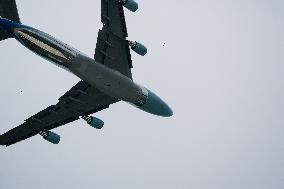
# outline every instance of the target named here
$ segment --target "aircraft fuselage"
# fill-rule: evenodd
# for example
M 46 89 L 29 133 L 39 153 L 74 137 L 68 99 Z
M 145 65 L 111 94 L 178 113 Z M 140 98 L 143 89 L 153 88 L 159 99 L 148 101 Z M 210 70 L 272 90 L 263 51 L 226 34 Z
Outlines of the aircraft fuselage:
M 172 116 L 172 111 L 167 104 L 151 91 L 135 83 L 129 78 L 117 71 L 109 68 L 106 66 L 88 57 L 79 51 L 51 36 L 34 28 L 13 22 L 9 20 L 0 18 L 0 26 L 9 33 L 22 44 L 33 52 L 55 64 L 64 69 L 69 71 L 98 89 L 102 92 L 114 98 L 128 102 L 143 110 L 156 115 L 163 116 Z

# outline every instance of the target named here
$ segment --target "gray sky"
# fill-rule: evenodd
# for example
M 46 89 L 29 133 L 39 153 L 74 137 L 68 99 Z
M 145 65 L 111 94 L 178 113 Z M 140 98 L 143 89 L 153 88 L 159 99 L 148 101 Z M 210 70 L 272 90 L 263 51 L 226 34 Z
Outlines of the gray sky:
M 149 54 L 143 58 L 131 53 L 134 64 L 133 74 L 135 81 L 154 91 L 171 105 L 174 111 L 174 116 L 170 118 L 160 118 L 141 111 L 123 102 L 112 105 L 110 109 L 98 113 L 97 116 L 105 121 L 105 127 L 101 130 L 92 129 L 82 119 L 54 130 L 62 136 L 60 145 L 53 145 L 37 136 L 7 148 L 0 147 L 0 189 L 14 188 L 29 189 L 34 188 L 73 189 L 77 188 L 124 189 L 158 189 L 209 189 L 284 189 L 284 65 L 284 0 L 207 0 L 151 1 L 140 1 L 140 10 L 134 14 L 125 10 L 130 39 L 141 41 L 149 48 Z M 77 82 L 78 78 L 44 60 L 30 52 L 14 40 L 8 40 L 0 43 L 1 67 L 0 74 L 1 82 L 0 105 L 2 110 L 0 132 L 2 133 L 22 123 L 27 118 L 50 105 L 57 103 L 57 99 Z M 102 26 L 100 19 L 100 0 L 59 0 L 31 0 L 17 2 L 22 22 L 51 34 L 77 48 L 88 55 L 93 56 L 98 31 Z

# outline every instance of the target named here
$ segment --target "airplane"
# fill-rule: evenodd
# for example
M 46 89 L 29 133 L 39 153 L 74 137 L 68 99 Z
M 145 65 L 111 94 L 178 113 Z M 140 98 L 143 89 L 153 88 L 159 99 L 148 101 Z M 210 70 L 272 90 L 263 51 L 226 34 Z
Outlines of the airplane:
M 127 40 L 128 35 L 126 25 L 123 6 L 134 13 L 138 8 L 138 3 L 133 0 L 101 0 L 101 20 L 103 24 L 103 28 L 98 33 L 97 41 L 94 58 L 90 58 L 74 48 L 66 44 L 46 33 L 21 23 L 19 17 L 15 0 L 0 0 L 0 41 L 10 38 L 14 38 L 31 51 L 60 67 L 72 73 L 81 79 L 79 82 L 61 97 L 56 105 L 52 105 L 27 119 L 24 123 L 8 131 L 0 136 L 0 145 L 8 146 L 24 140 L 38 134 L 51 143 L 56 144 L 60 143 L 60 136 L 50 130 L 82 118 L 91 126 L 97 129 L 101 129 L 105 123 L 101 120 L 90 115 L 107 108 L 112 104 L 120 101 L 124 101 L 146 112 L 160 116 L 169 117 L 173 115 L 171 108 L 160 98 L 154 93 L 148 89 L 135 83 L 132 78 L 131 69 L 133 68 L 131 59 L 130 48 L 135 52 L 143 56 L 147 53 L 147 48 L 139 42 Z

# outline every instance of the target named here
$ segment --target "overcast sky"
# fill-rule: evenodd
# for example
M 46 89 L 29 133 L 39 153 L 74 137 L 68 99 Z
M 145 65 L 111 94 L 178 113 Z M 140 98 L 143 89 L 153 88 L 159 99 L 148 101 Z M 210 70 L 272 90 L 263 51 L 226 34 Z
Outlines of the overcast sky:
M 63 189 L 91 189 L 95 188 L 106 189 L 190 189 L 284 189 L 284 183 L 284 48 L 284 0 L 182 0 L 176 1 L 148 0 L 140 1 L 138 13 L 132 13 L 125 10 L 129 35 L 129 39 L 143 42 L 148 48 L 149 52 L 147 56 L 141 57 L 132 52 L 134 80 L 155 92 L 165 100 L 173 108 L 174 116 L 169 118 L 158 117 L 144 112 L 123 102 L 113 105 L 107 110 L 99 112 L 96 116 L 104 120 L 106 126 L 101 130 L 92 129 L 82 119 L 53 130 L 62 136 L 59 146 L 51 144 L 37 136 L 9 147 L 0 147 L 0 189 L 16 188 L 27 189 Z M 79 81 L 77 77 L 55 66 L 26 49 L 15 40 L 11 39 L 0 43 L 1 69 L 0 68 L 1 90 L 0 96 L 1 120 L 0 134 L 8 131 L 39 111 L 52 104 L 56 104 L 59 97 Z M 100 0 L 29 0 L 17 2 L 22 22 L 55 36 L 90 56 L 93 56 L 98 31 L 102 26 L 100 19 Z

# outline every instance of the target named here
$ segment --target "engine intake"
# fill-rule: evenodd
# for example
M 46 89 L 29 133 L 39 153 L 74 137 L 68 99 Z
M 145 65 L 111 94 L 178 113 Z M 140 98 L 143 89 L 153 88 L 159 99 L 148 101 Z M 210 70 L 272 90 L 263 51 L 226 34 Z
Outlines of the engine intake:
M 135 12 L 138 8 L 138 3 L 133 0 L 121 0 L 122 5 L 128 9 L 129 10 L 133 12 Z
M 103 121 L 95 117 L 91 116 L 82 116 L 82 120 L 83 119 L 91 126 L 97 129 L 101 129 L 103 127 L 104 123 Z
M 129 41 L 129 44 L 132 50 L 136 52 L 138 54 L 142 56 L 146 55 L 147 53 L 147 48 L 142 44 L 136 41 L 135 42 L 131 41 Z
M 53 132 L 49 131 L 40 131 L 39 133 L 43 138 L 49 142 L 54 144 L 58 144 L 60 141 L 60 135 L 57 134 Z

